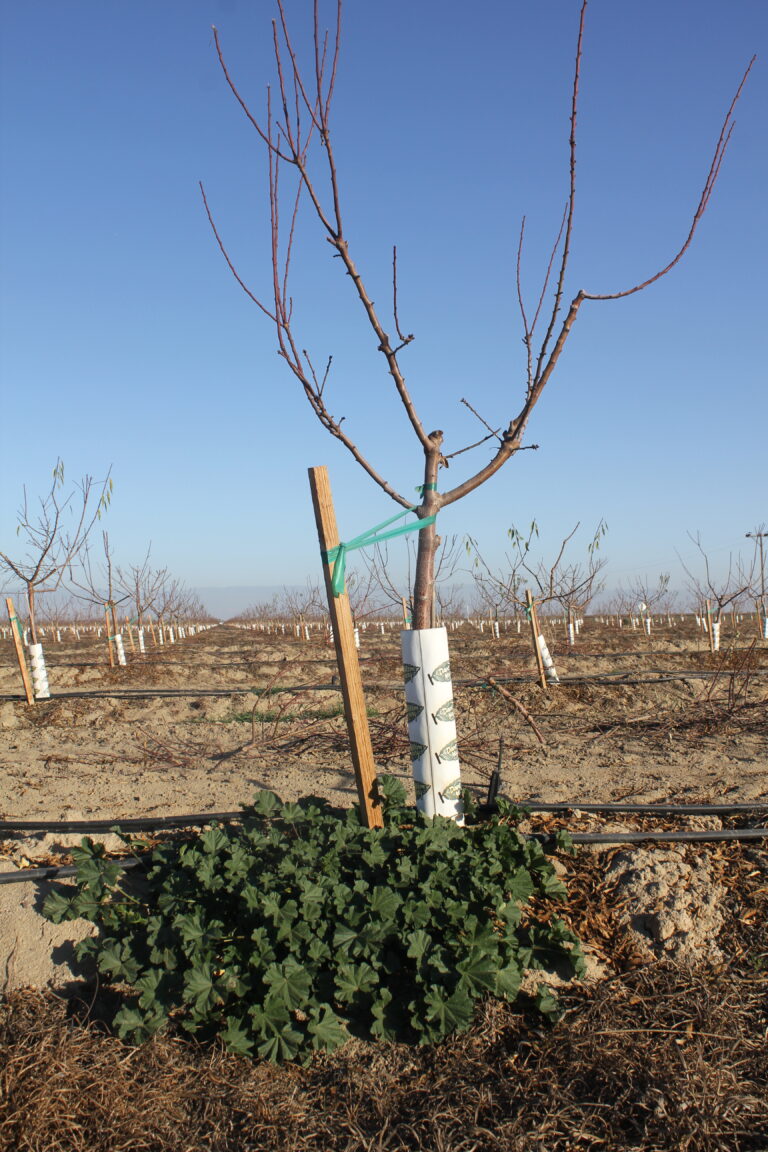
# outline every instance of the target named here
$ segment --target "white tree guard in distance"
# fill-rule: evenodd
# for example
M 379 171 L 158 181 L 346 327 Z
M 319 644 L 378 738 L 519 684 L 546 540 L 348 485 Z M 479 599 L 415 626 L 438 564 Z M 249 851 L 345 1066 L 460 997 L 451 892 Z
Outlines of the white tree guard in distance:
M 462 788 L 457 744 L 453 694 L 446 627 L 424 630 L 405 630 L 401 632 L 401 648 L 404 671 L 405 693 L 412 766 L 418 808 L 428 816 L 440 815 L 463 822 Z

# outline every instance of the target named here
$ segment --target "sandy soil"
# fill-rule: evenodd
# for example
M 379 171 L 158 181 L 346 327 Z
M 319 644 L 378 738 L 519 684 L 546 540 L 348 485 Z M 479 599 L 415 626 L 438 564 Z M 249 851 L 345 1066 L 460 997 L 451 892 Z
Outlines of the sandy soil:
M 52 700 L 30 707 L 23 701 L 11 641 L 0 641 L 0 814 L 9 819 L 115 818 L 235 809 L 261 787 L 270 787 L 287 800 L 314 791 L 346 804 L 356 799 L 333 650 L 318 634 L 308 642 L 227 624 L 129 661 L 128 668 L 109 669 L 103 643 L 88 638 L 46 646 Z M 753 643 L 750 633 L 725 638 L 725 651 L 712 657 L 690 621 L 657 629 L 652 637 L 587 619 L 576 649 L 567 651 L 562 628 L 546 625 L 562 684 L 546 692 L 539 687 L 528 637 L 512 627 L 497 640 L 467 624 L 450 634 L 463 778 L 482 789 L 496 761 L 503 736 L 503 791 L 517 800 L 735 802 L 768 799 L 768 642 Z M 362 633 L 361 663 L 377 764 L 410 780 L 397 628 L 382 634 L 372 626 Z M 523 705 L 532 722 L 486 681 L 492 675 Z
M 305 1134 L 321 1132 L 322 1147 L 404 1146 L 444 1146 L 446 1103 L 458 1101 L 457 1146 L 571 1147 L 573 1132 L 600 1132 L 589 1147 L 752 1149 L 765 1125 L 766 844 L 600 845 L 556 862 L 570 893 L 562 915 L 584 943 L 588 978 L 579 986 L 558 989 L 569 1009 L 557 1030 L 534 1027 L 518 1007 L 487 1001 L 472 1032 L 435 1049 L 352 1044 L 307 1070 L 277 1070 L 164 1037 L 130 1055 L 100 1027 L 72 1028 L 61 999 L 92 1013 L 98 988 L 73 960 L 73 943 L 93 930 L 84 920 L 52 925 L 39 914 L 47 891 L 70 883 L 26 882 L 0 885 L 0 1048 L 6 1041 L 6 1096 L 13 1106 L 7 1146 L 60 1147 L 61 1132 L 77 1131 L 78 1148 L 138 1147 L 148 1130 L 153 1148 L 235 1147 L 234 1114 L 273 1147 L 310 1147 Z M 127 669 L 109 669 L 103 646 L 90 639 L 47 646 L 52 699 L 29 708 L 22 698 L 10 641 L 0 643 L 0 817 L 27 820 L 123 817 L 234 810 L 259 787 L 271 787 L 288 800 L 315 791 L 347 805 L 356 799 L 333 651 L 319 636 L 307 643 L 230 624 L 134 659 Z M 768 802 L 768 644 L 729 634 L 723 654 L 711 657 L 689 620 L 646 636 L 588 619 L 576 649 L 568 652 L 561 628 L 546 628 L 563 683 L 543 692 L 526 635 L 511 628 L 496 641 L 467 624 L 452 634 L 452 661 L 463 778 L 482 791 L 502 749 L 504 792 L 520 801 Z M 362 634 L 361 662 L 377 764 L 411 783 L 397 630 Z M 0 832 L 0 874 L 31 865 L 63 863 L 78 835 L 19 836 Z M 658 827 L 662 820 L 569 812 L 568 826 Z M 662 826 L 720 827 L 718 818 L 689 816 Z M 511 1137 L 514 1117 L 533 1123 L 538 1136 Z M 533 812 L 527 827 L 551 826 L 552 817 Z M 204 1118 L 205 1134 L 193 1140 L 190 1126 Z M 50 985 L 56 992 L 42 997 L 26 990 Z M 157 1134 L 168 1116 L 170 1135 L 162 1144 Z M 512 698 L 488 684 L 491 676 Z

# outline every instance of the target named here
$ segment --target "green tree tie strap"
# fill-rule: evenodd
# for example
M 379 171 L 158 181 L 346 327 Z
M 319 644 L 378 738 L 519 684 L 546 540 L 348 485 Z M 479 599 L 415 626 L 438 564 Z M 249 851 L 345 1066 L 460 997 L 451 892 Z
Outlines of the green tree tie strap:
M 409 512 L 416 512 L 416 505 L 406 509 L 347 542 L 343 542 L 322 553 L 323 560 L 332 566 L 331 586 L 334 596 L 338 596 L 344 591 L 346 556 L 348 552 L 379 543 L 426 527 L 435 522 L 436 515 L 429 516 L 387 531 L 381 531 Z
M 23 627 L 20 620 L 18 616 L 14 614 L 10 616 L 11 625 L 15 625 L 19 637 L 23 643 L 24 638 L 24 634 Z

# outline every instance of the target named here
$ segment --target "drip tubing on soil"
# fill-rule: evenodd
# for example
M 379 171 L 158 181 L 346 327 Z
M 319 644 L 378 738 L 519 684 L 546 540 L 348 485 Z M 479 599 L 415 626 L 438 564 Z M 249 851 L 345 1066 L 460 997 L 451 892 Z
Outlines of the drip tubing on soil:
M 108 820 L 43 821 L 34 822 L 30 821 L 0 820 L 0 836 L 7 832 L 86 833 L 108 833 L 118 828 L 123 832 L 144 831 L 160 831 L 167 829 L 201 826 L 212 822 L 235 821 L 241 819 L 243 814 L 242 810 L 228 812 L 213 812 L 160 817 L 119 818 Z
M 201 826 L 213 822 L 230 822 L 242 819 L 243 810 L 234 811 L 182 814 L 166 816 L 64 821 L 44 821 L 0 820 L 0 834 L 20 832 L 61 833 L 107 833 L 119 828 L 122 832 L 150 831 Z M 745 804 L 713 805 L 685 805 L 598 803 L 576 801 L 552 803 L 543 803 L 523 801 L 513 801 L 518 806 L 534 812 L 566 812 L 570 811 L 640 813 L 651 815 L 735 815 L 768 810 L 768 801 Z
M 520 806 L 535 812 L 563 812 L 576 810 L 588 812 L 604 812 L 645 813 L 653 815 L 729 815 L 768 810 L 768 801 L 745 804 L 717 805 L 632 804 L 614 803 L 584 803 L 576 801 L 565 803 L 544 803 L 520 801 Z
M 108 833 L 118 828 L 124 832 L 150 831 L 201 826 L 213 822 L 230 822 L 242 819 L 242 809 L 234 811 L 182 814 L 165 816 L 63 821 L 45 821 L 0 820 L 0 836 L 6 833 Z M 549 803 L 520 800 L 513 803 L 534 812 L 566 812 L 573 811 L 617 813 L 638 813 L 663 816 L 674 815 L 734 815 L 768 811 L 768 802 L 739 803 L 723 805 L 695 805 L 598 803 L 577 801 Z
M 768 826 L 759 828 L 710 830 L 680 830 L 668 832 L 642 831 L 623 833 L 606 832 L 602 833 L 569 833 L 574 843 L 638 843 L 646 841 L 678 843 L 691 842 L 712 842 L 768 839 Z M 536 838 L 547 840 L 552 837 L 537 835 Z
M 51 700 L 92 699 L 129 699 L 219 697 L 249 694 L 261 694 L 262 689 L 252 685 L 238 685 L 230 688 L 175 689 L 171 688 L 145 689 L 131 689 L 56 691 Z M 716 678 L 724 674 L 717 670 L 695 670 L 676 672 L 651 669 L 651 674 L 640 677 L 618 671 L 593 675 L 565 676 L 560 677 L 561 685 L 593 684 L 605 686 L 629 686 L 643 684 L 659 684 L 698 679 Z M 342 691 L 339 684 L 305 684 L 286 686 L 283 691 L 301 692 L 306 691 Z M 534 676 L 494 677 L 499 684 L 533 684 L 537 682 Z M 474 679 L 455 678 L 454 686 L 489 688 L 487 678 Z M 377 682 L 367 685 L 371 688 L 400 692 L 404 690 L 401 682 Z M 0 697 L 1 702 L 23 701 L 24 697 L 17 693 L 2 693 Z M 768 676 L 768 669 L 756 669 L 749 673 L 750 677 Z
M 38 868 L 27 868 L 11 873 L 0 873 L 0 885 L 29 881 L 54 881 L 63 877 L 71 877 L 76 875 L 78 869 L 77 865 L 63 865 L 59 866 L 46 866 Z M 135 868 L 144 863 L 146 856 L 142 855 L 138 857 L 110 859 L 108 863 L 114 863 L 124 870 Z

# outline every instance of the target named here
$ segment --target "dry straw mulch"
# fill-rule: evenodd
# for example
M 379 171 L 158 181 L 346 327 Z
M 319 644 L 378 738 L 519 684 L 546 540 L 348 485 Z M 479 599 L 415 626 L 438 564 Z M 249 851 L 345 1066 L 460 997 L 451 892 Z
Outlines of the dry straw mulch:
M 640 965 L 631 948 L 623 948 L 598 860 L 584 855 L 570 877 L 570 919 L 604 956 L 613 956 L 615 975 L 593 986 L 568 988 L 560 996 L 567 1011 L 554 1027 L 521 1004 L 485 1003 L 468 1034 L 424 1049 L 353 1041 L 333 1056 L 318 1057 L 309 1068 L 254 1063 L 178 1036 L 166 1035 L 136 1050 L 119 1043 L 97 1018 L 109 1005 L 79 1005 L 36 992 L 17 992 L 0 1005 L 0 1151 L 5 1152 L 350 1152 L 492 1152 L 566 1152 L 597 1149 L 613 1152 L 764 1152 L 768 1147 L 768 852 L 732 844 L 712 850 L 711 865 L 727 887 L 726 922 L 717 942 L 726 959 L 716 967 L 685 968 L 654 962 Z

